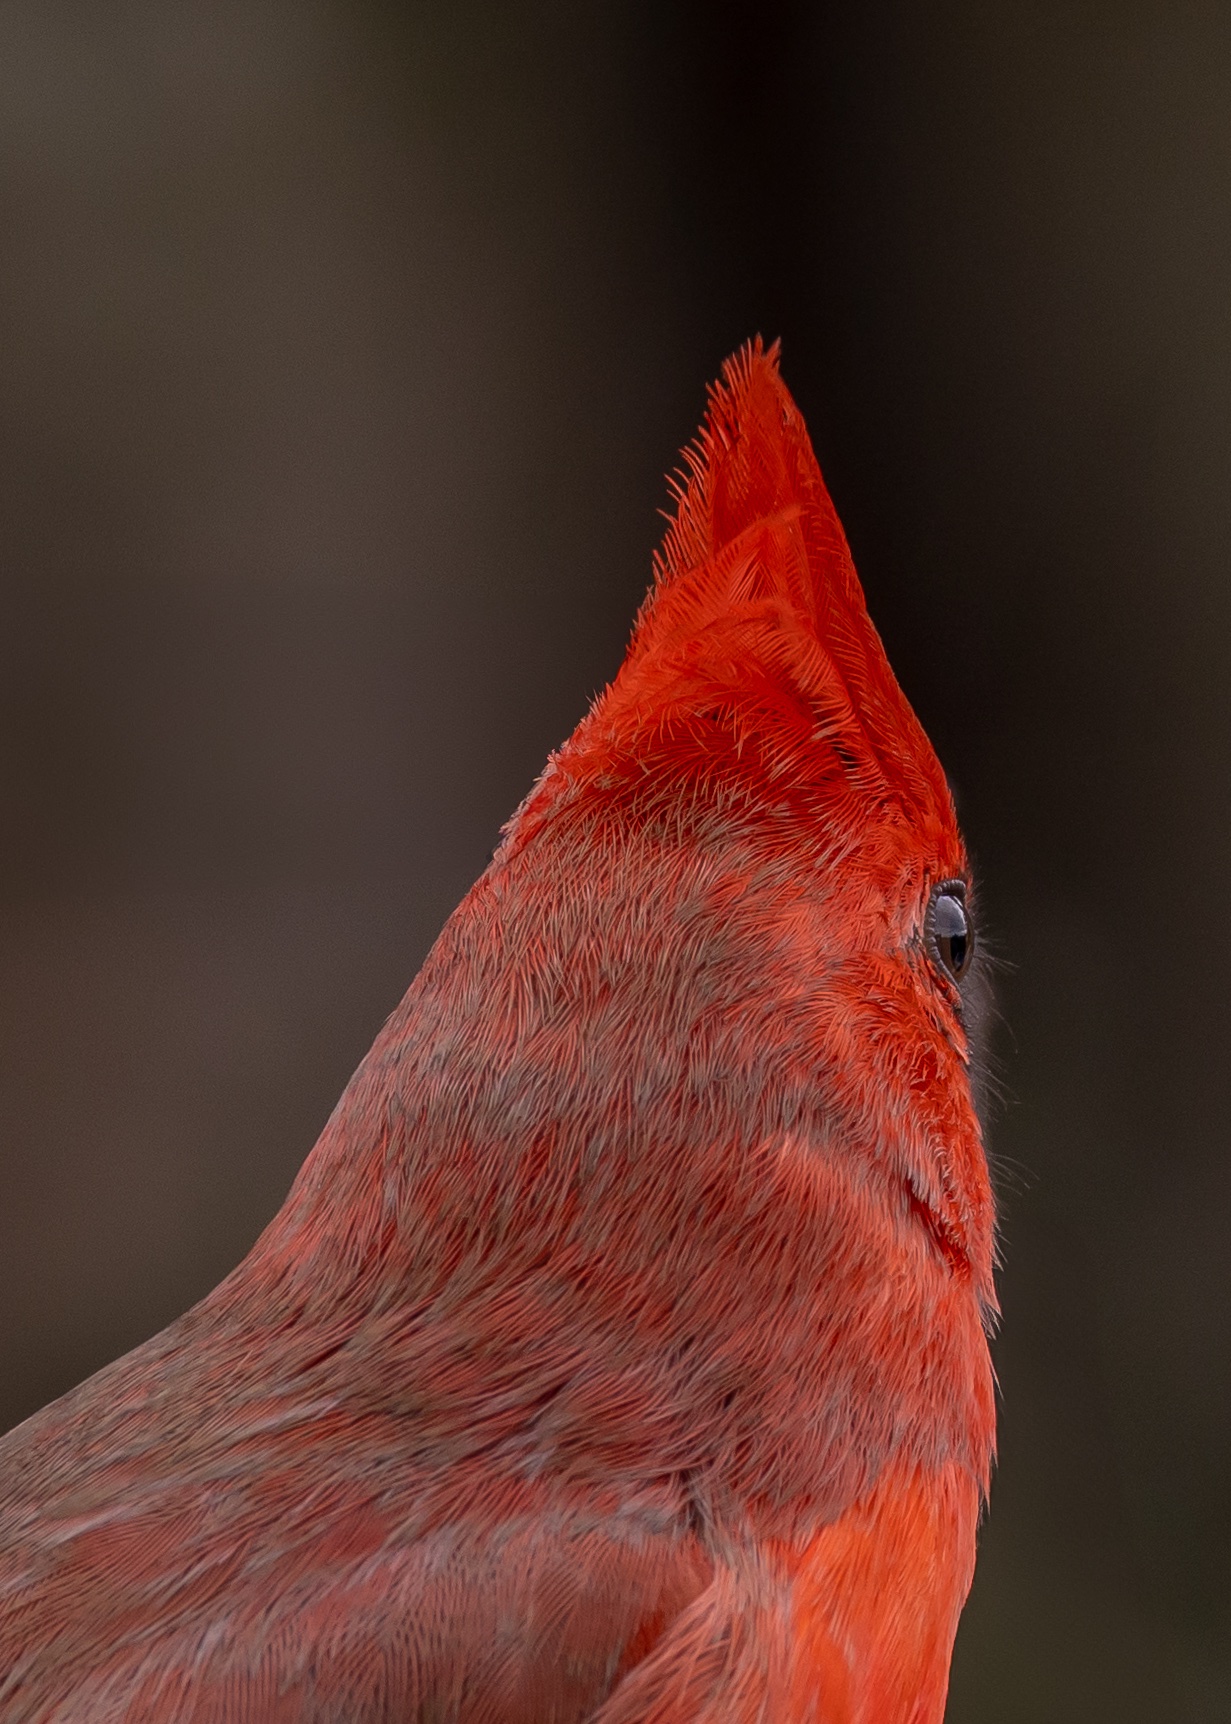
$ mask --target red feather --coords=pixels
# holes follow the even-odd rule
[[[992,1205],[969,1079],[964,1003],[926,937],[929,895],[968,870],[942,770],[889,669],[798,412],[759,342],[730,362],[718,387],[623,668],[540,780],[351,1083],[281,1210],[244,1263],[192,1312],[0,1441],[0,1722],[127,1720],[630,1724],[809,1719],[828,1724],[938,1724],[990,1461],[994,1405],[983,1322],[992,1308]]]

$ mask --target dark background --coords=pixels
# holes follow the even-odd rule
[[[784,371],[806,414],[892,659],[953,777],[1002,949],[1008,1105],[993,1134],[1005,1181],[1001,1467],[953,1674],[953,1724],[1231,1718],[1231,1160],[1227,1151],[1231,820],[1231,8],[1211,3],[764,4],[344,4],[322,0],[0,2],[0,1172],[0,1425],[12,1422],[177,1314],[233,1265],[274,1210],[345,1080],[545,758],[615,668],[659,531],[664,482],[724,355],[755,330],[784,338]]]

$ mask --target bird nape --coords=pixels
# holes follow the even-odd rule
[[[279,1213],[235,1272],[185,1316],[0,1441],[0,1724],[274,1724],[430,1720],[435,1724],[939,1724],[995,1438],[986,1326],[994,1310],[992,1197],[970,1083],[970,1036],[980,985],[968,864],[942,769],[889,667],[777,353],[754,342],[727,364],[675,495],[676,509],[622,669],[539,779],[339,1102]]]

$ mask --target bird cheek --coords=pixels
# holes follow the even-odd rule
[[[885,953],[869,953],[850,960],[828,998],[823,1031],[829,1071],[835,1074],[834,1091],[844,1117],[847,1140],[870,1154],[901,1208],[902,1226],[923,1229],[946,1262],[990,1283],[992,1220],[990,1188],[978,1121],[971,1094],[964,1036],[908,961]]]

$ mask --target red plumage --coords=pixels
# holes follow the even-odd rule
[[[938,1724],[993,1446],[992,1380],[982,1324],[992,1308],[992,1204],[970,1084],[963,994],[928,930],[936,889],[968,872],[943,772],[889,669],[798,412],[758,342],[726,366],[622,670],[539,781],[350,1084],[281,1210],[245,1261],[192,1312],[0,1441],[0,1722],[11,1724],[438,1721],[442,1724],[624,1724],[815,1720],[817,1724]]]

